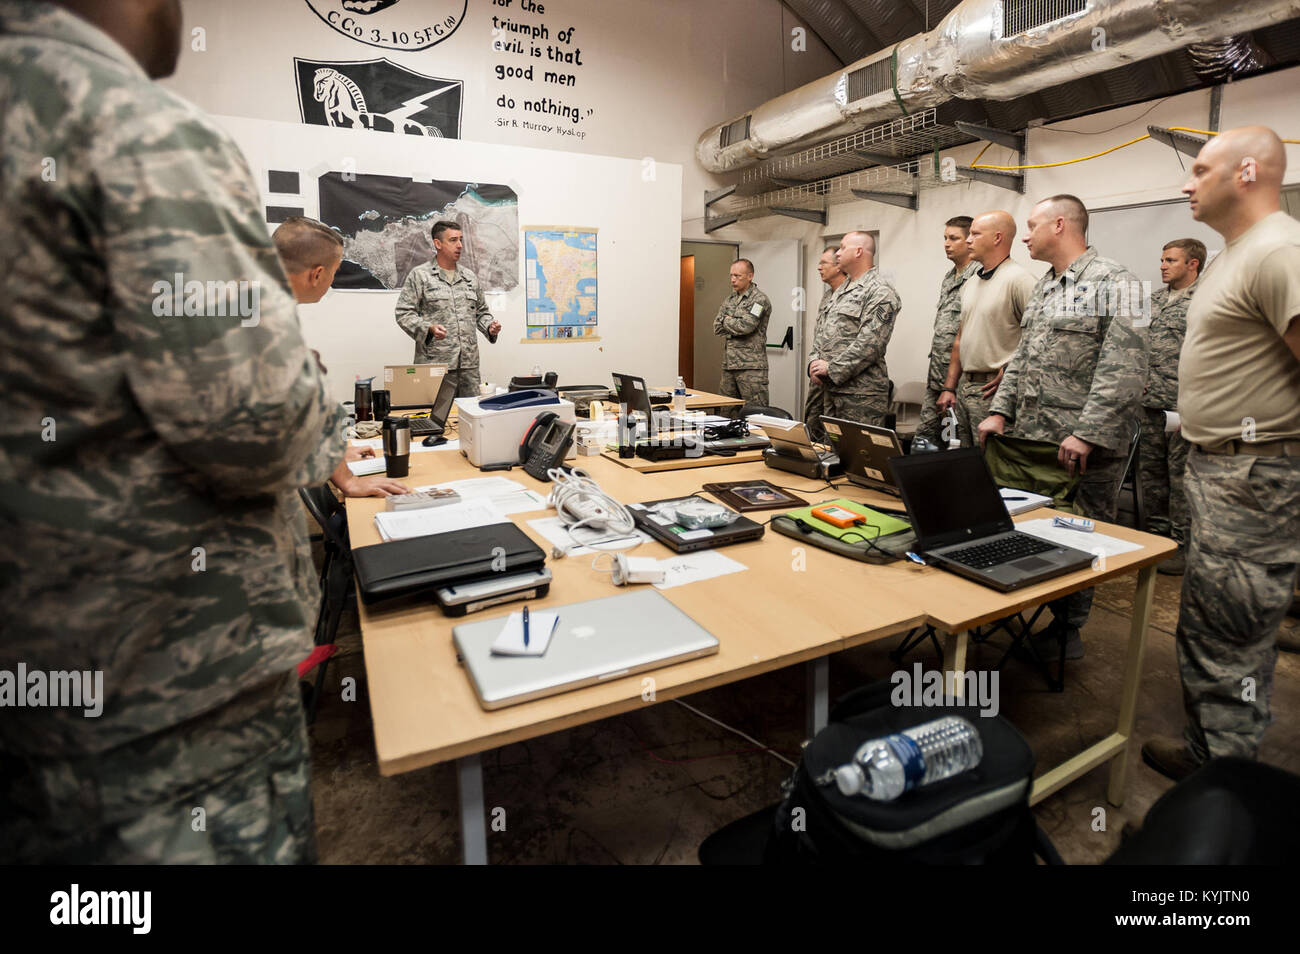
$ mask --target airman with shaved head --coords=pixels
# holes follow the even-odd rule
[[[1073,195],[1056,195],[1038,202],[1031,211],[1024,240],[1032,258],[1052,265],[1034,287],[1024,311],[1020,339],[991,403],[989,415],[978,426],[980,442],[1010,427],[1014,436],[1057,444],[1059,465],[1070,476],[1081,474],[1073,503],[1082,516],[1112,522],[1127,454],[1137,424],[1148,359],[1146,331],[1149,305],[1135,276],[1123,266],[1101,256],[1086,241],[1088,214],[1082,202]],[[1063,642],[1067,658],[1080,658],[1084,653],[1079,631],[1089,617],[1093,592],[1091,588],[1050,603],[1054,620],[1035,640],[1041,656],[1054,657]]]
[[[1005,368],[1019,344],[1021,318],[1036,281],[1029,271],[1009,257],[1016,232],[1015,220],[1005,211],[991,211],[974,218],[966,241],[973,261],[980,265],[976,279],[966,282],[961,292],[961,323],[952,349],[944,387],[937,401],[938,412],[947,416],[951,408],[956,414],[956,435],[963,447],[973,446],[977,425],[988,416],[990,403],[1002,380]]]
[[[819,326],[808,368],[809,380],[823,389],[825,415],[883,427],[889,408],[889,384],[885,353],[901,303],[898,294],[874,267],[875,241],[868,233],[856,231],[845,235],[836,254],[836,262],[847,277],[829,302],[827,320]]]
[[[1281,186],[1287,160],[1282,141],[1267,127],[1253,126],[1225,131],[1201,148],[1182,191],[1189,196],[1192,216],[1220,233],[1227,245],[1205,271],[1187,314],[1187,331],[1179,367],[1178,402],[1183,435],[1190,444],[1184,482],[1189,514],[1189,537],[1176,642],[1187,720],[1183,739],[1154,738],[1142,747],[1143,760],[1169,778],[1183,778],[1211,756],[1256,757],[1263,733],[1271,721],[1269,708],[1278,630],[1289,605],[1300,564],[1300,224],[1281,210]]]

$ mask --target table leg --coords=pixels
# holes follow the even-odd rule
[[[955,634],[946,634],[944,648],[945,673],[953,673],[954,677],[951,681],[954,698],[960,698],[964,693],[964,679],[962,675],[965,670],[966,657],[969,640],[969,631],[964,630]]]
[[[488,861],[487,853],[486,822],[481,754],[477,753],[457,759],[457,773],[461,819],[463,863],[467,865],[486,865]]]
[[[822,657],[806,663],[807,689],[807,737],[811,739],[828,724],[829,710],[829,657]]]
[[[1139,571],[1131,627],[1116,734],[1125,739],[1125,744],[1111,761],[1107,798],[1116,807],[1123,804],[1127,764],[1127,745],[1131,740],[1136,718],[1136,706],[1140,685],[1142,663],[1145,651],[1157,568],[1150,566]]]

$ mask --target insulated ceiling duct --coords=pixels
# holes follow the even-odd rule
[[[950,12],[934,30],[911,37],[704,132],[697,143],[696,157],[706,170],[717,173],[743,168],[793,145],[817,141],[954,99],[1006,100],[1196,44],[1205,44],[1300,16],[1300,0],[1253,0],[1228,4],[1219,0],[967,0]]]

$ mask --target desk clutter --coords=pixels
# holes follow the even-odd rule
[[[613,419],[577,419],[574,403],[545,388],[517,385],[509,393],[457,400],[461,457],[482,472],[523,466],[520,480],[490,475],[417,486],[413,493],[389,498],[373,519],[381,543],[353,548],[361,599],[371,606],[400,598],[424,599],[460,621],[452,630],[455,646],[483,709],[499,708],[719,651],[717,639],[661,593],[749,570],[723,550],[763,540],[768,526],[781,535],[855,561],[880,564],[904,561],[917,573],[930,564],[1001,590],[1077,569],[1092,559],[1070,543],[1108,555],[1137,545],[1038,519],[1013,529],[1010,514],[1051,503],[1052,498],[1012,488],[997,488],[978,449],[903,456],[895,432],[835,418],[823,419],[828,443],[815,442],[803,424],[765,416],[737,420],[656,409],[643,379],[616,374],[620,413]],[[696,458],[755,450],[768,468],[822,481],[824,491],[788,488],[766,479],[689,481],[690,470],[640,467],[623,461]],[[550,604],[555,562],[575,558],[619,593],[566,604]],[[579,461],[592,449],[606,450],[600,465],[623,486],[668,479],[679,494],[627,500],[608,492]],[[1007,538],[1031,542],[1036,564],[1002,552]],[[871,506],[837,491],[843,486],[884,494],[887,505]],[[384,468],[381,459],[352,462],[363,470]],[[971,540],[979,544],[978,563],[963,555]],[[598,391],[586,396],[589,408],[599,408]]]

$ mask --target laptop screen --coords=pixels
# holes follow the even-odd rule
[[[440,425],[445,425],[455,399],[457,391],[457,384],[451,376],[444,376],[434,403],[431,409],[430,416],[431,420]]]
[[[651,404],[648,390],[643,378],[626,374],[612,373],[616,389],[618,402],[627,407],[628,411],[639,411],[646,416],[648,422],[651,417]]]
[[[916,531],[920,547],[931,549],[1010,530],[1012,522],[979,448],[963,449],[910,455],[892,460],[893,473]]]

